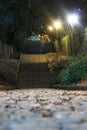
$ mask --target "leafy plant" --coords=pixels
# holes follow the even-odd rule
[[[56,76],[56,82],[62,84],[69,84],[74,83],[83,79],[87,77],[87,56],[83,56],[79,55],[81,56],[73,57],[71,58],[68,65],[62,69],[62,71],[58,74]]]
[[[60,57],[59,61],[55,60],[54,61],[49,63],[48,66],[50,70],[51,74],[52,72],[54,76],[55,83],[59,83],[60,82],[59,77],[59,75],[64,68],[66,68],[66,67],[69,63],[68,64],[69,58],[70,57],[66,57],[62,56],[63,57]]]

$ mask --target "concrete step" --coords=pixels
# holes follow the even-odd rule
[[[18,75],[21,77],[26,77],[24,76],[29,77],[27,76],[32,77],[38,77],[36,78],[41,77],[46,77],[50,76],[50,73],[48,72],[42,72],[44,73],[40,72],[25,72],[27,73],[22,72]]]
[[[25,64],[21,64],[21,70],[24,69],[22,70],[34,72],[35,71],[40,71],[38,72],[43,71],[45,71],[43,70],[48,71],[48,67],[47,64],[42,65],[44,64],[31,64],[25,63],[27,64],[23,63]]]
[[[47,87],[49,88],[51,84],[51,77],[47,64],[46,60],[46,56],[44,55],[45,56],[41,55],[26,55],[22,56],[22,61],[20,67],[19,79],[18,84],[18,88],[31,88],[35,87],[33,88],[38,87],[43,88],[43,87],[47,88]]]
[[[22,59],[23,62],[34,63],[46,63],[47,62],[46,59],[46,55],[44,54],[22,54],[21,58],[22,56]]]

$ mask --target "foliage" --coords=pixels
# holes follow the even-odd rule
[[[64,47],[63,50],[67,50],[65,51],[69,53],[66,53],[72,56],[75,56],[79,54],[82,50],[83,37],[84,33],[84,28],[82,28],[75,26],[73,27],[66,25],[64,29],[67,37],[65,37],[60,41],[62,42]]]
[[[49,64],[48,65],[49,68],[51,73],[54,75],[54,79],[55,83],[59,83],[59,77],[58,77],[61,72],[69,63],[68,64],[69,58],[70,57],[64,56],[60,56],[60,58],[57,62],[56,56],[55,54],[54,59],[52,55],[51,57],[47,56],[49,57],[47,59]],[[52,57],[52,60],[51,58]]]
[[[60,73],[58,74],[57,74],[56,78],[58,83],[63,84],[69,84],[74,83],[83,79],[87,77],[87,56],[80,56],[82,55],[76,57],[72,57],[69,61],[68,65],[64,67]]]
[[[27,18],[28,14],[27,3],[22,0],[23,1],[17,0],[10,0],[6,1],[2,0],[0,2],[0,31],[1,29],[0,33],[0,37],[2,41],[6,43],[11,44],[13,45],[14,43],[14,37],[15,33],[16,33],[20,30],[24,32],[24,29],[26,29],[26,26],[24,25],[27,25],[26,22],[28,19],[27,20],[28,16]]]
[[[25,36],[34,29],[34,30],[40,26],[41,25],[37,22],[40,21],[41,23],[41,14],[39,13],[42,13],[40,6],[41,0],[34,0],[36,1],[32,0],[33,1],[27,0],[12,0],[4,1],[6,0],[1,0],[0,3],[0,37],[3,42],[8,42],[8,43],[12,42],[12,44],[14,44],[13,41],[14,41],[14,37],[15,33],[17,33],[21,31],[21,32],[26,35]],[[12,37],[12,39],[9,38]]]

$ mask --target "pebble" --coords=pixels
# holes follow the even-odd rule
[[[0,92],[0,130],[44,130],[87,130],[87,92],[85,91],[69,91],[50,89],[21,89],[21,90],[1,91]]]

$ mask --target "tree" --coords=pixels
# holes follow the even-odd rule
[[[46,30],[46,26],[48,22],[49,23],[52,17],[55,18],[58,16],[60,16],[60,8],[61,2],[62,0],[59,1],[59,0],[52,1],[52,0],[33,0],[0,0],[0,39],[1,39],[3,43],[14,45],[17,47],[21,45],[18,43],[21,43],[25,37],[29,35],[32,31],[39,32],[37,33],[42,32]]]

